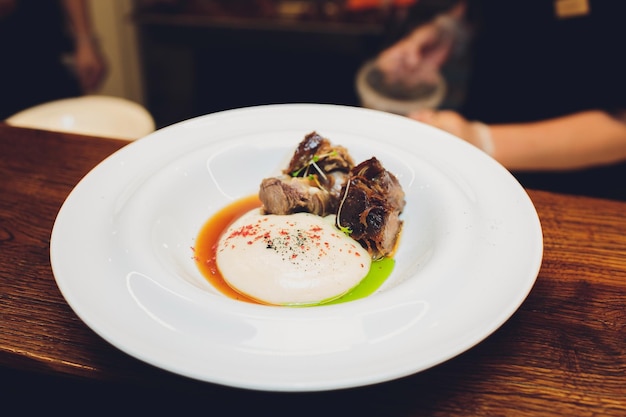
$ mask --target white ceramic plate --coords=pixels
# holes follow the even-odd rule
[[[194,379],[243,388],[277,391],[317,391],[374,384],[419,372],[460,354],[490,335],[516,311],[534,284],[542,259],[542,230],[532,202],[510,173],[483,153],[451,135],[403,117],[367,109],[327,105],[294,104],[255,107],[212,114],[167,127],[121,149],[94,168],[72,191],[58,214],[51,236],[51,262],[58,286],[71,307],[90,328],[119,349],[147,363]],[[194,240],[204,222],[215,212],[233,200],[257,192],[260,180],[281,170],[304,135],[314,130],[349,149],[357,163],[375,155],[400,181],[406,193],[405,226],[392,275],[378,292],[364,299],[337,305],[306,308],[270,307],[239,302],[219,294],[199,273],[191,256]]]

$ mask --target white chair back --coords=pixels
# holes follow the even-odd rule
[[[99,95],[87,95],[79,97],[57,100],[41,104],[22,111],[6,119],[9,125],[47,130],[82,134],[129,140],[135,140],[145,136],[155,130],[155,123],[152,116],[142,105],[123,98]]]

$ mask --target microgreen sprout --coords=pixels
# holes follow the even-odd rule
[[[323,186],[316,175],[311,174],[307,177],[309,181],[314,183],[318,188],[322,189],[323,187]]]
[[[314,167],[319,174],[321,175],[324,180],[327,180],[327,177],[321,168],[317,165],[315,161],[312,161],[310,165]]]
[[[339,230],[345,234],[349,236],[351,235],[352,231],[352,229],[348,227],[343,226],[339,226]]]
[[[342,197],[340,204],[337,211],[336,220],[336,224],[339,229],[345,234],[349,236],[351,235],[352,231],[352,229],[346,226],[342,226],[341,223],[341,213],[342,209],[347,197],[349,188],[351,182],[350,178],[348,178],[343,196]]]
[[[309,176],[309,168],[312,166],[326,181],[327,177],[321,168],[316,164],[320,159],[337,155],[337,150],[331,150],[333,151],[323,154],[318,155],[314,155],[307,164],[301,168],[291,173],[291,177],[298,177],[304,171],[304,176]]]

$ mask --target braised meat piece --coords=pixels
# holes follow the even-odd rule
[[[346,148],[332,145],[329,140],[312,131],[299,144],[287,168],[278,176],[263,179],[260,186],[259,197],[266,213],[282,215],[303,212],[324,216],[335,214],[337,227],[347,232],[368,251],[374,260],[393,254],[403,225],[400,217],[405,205],[405,195],[397,178],[383,167],[381,163],[374,157],[355,166]]]
[[[335,146],[327,139],[315,132],[313,132],[305,136],[296,149],[287,169],[283,173],[296,177],[305,177],[311,174],[315,174],[317,169],[324,173],[328,173],[338,171],[348,173],[354,165],[354,163],[346,148],[341,146]]]
[[[336,213],[341,195],[341,190],[347,180],[350,170],[355,165],[346,148],[339,146],[333,146],[329,140],[313,131],[305,137],[298,146],[288,166],[280,176],[263,179],[260,186],[259,197],[264,207],[265,212],[271,214],[290,214],[298,212],[307,212],[322,216]]]
[[[405,195],[397,178],[383,167],[380,162],[374,157],[359,164],[352,169],[348,180],[342,191],[342,200],[338,209],[336,224],[341,230],[350,230],[350,236],[361,244],[371,254],[373,259],[377,259],[390,255],[394,252],[403,223],[400,217],[405,205]]]
[[[331,194],[318,187],[316,184],[307,178],[291,177],[287,175],[267,178],[262,180],[259,193],[265,212],[269,214],[290,214],[300,212],[305,212],[312,213],[324,216],[335,211],[337,204],[337,199],[331,198]]]

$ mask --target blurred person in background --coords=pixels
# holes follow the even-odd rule
[[[470,64],[465,101],[458,110],[422,110],[407,116],[450,132],[488,153],[512,172],[525,187],[626,200],[626,63],[622,56],[626,30],[623,20],[626,15],[626,2],[599,0],[529,0],[514,2],[498,0],[471,0],[449,1],[419,0],[413,13],[419,16],[419,7],[438,3],[441,9],[378,55],[376,65],[390,83],[432,79],[449,57],[459,37],[469,31],[471,37],[468,48]]]
[[[107,64],[94,35],[87,7],[86,0],[0,0],[0,121],[20,111],[35,105],[58,99],[73,97],[95,92],[99,88],[107,73]]]

